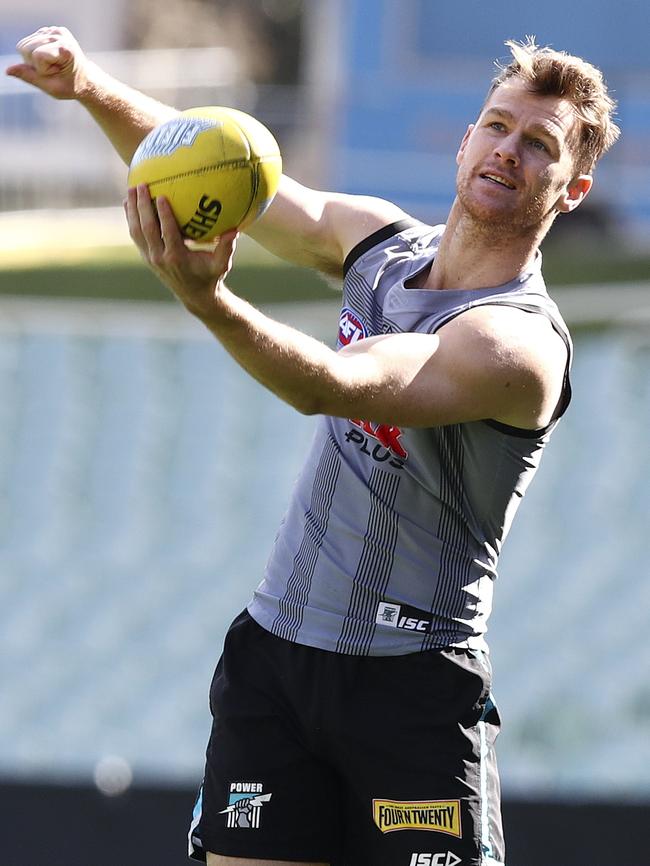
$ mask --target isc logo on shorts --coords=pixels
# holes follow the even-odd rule
[[[461,863],[461,859],[451,852],[433,854],[427,853],[413,853],[409,866],[457,866]]]
[[[405,830],[416,830],[440,832],[461,838],[460,800],[436,801],[401,801],[377,799],[373,799],[373,817],[375,825],[384,833]]]
[[[272,793],[263,793],[263,784],[259,782],[249,782],[239,781],[230,783],[228,807],[218,814],[226,814],[226,827],[233,828],[258,829],[260,825],[260,814],[263,805],[271,800]]]

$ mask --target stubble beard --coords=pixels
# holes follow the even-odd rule
[[[555,209],[548,209],[545,190],[541,190],[525,203],[525,207],[514,207],[510,210],[481,204],[471,193],[470,180],[459,174],[457,182],[457,197],[462,210],[462,214],[477,236],[489,239],[496,244],[517,238],[539,238],[540,242],[548,231],[556,215]]]

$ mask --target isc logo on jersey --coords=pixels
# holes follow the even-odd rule
[[[340,347],[347,346],[367,337],[367,331],[363,323],[357,314],[349,308],[344,307],[341,312],[339,322],[338,342]]]
[[[416,617],[401,616],[400,613],[402,606],[385,602],[380,602],[376,614],[376,623],[396,628],[414,631],[424,632],[428,631],[432,621],[431,619],[420,619]]]
[[[433,854],[427,853],[413,853],[409,866],[457,866],[461,863],[461,859],[451,852]]]

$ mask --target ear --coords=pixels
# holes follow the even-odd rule
[[[456,162],[458,166],[461,163],[467,143],[475,125],[470,123],[467,128],[459,147],[456,157]]]
[[[577,208],[588,194],[593,184],[593,177],[590,175],[579,175],[570,181],[556,204],[556,209],[561,213],[568,213]]]

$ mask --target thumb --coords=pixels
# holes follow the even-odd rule
[[[235,252],[239,235],[239,231],[235,229],[225,232],[220,237],[218,246],[221,250],[223,256],[228,258],[230,268],[230,261]]]
[[[231,269],[239,232],[235,230],[231,230],[221,235],[219,238],[213,254],[213,260],[216,268],[221,274],[221,279],[225,278]]]
[[[237,242],[239,235],[239,231],[236,229],[232,229],[223,233],[219,238],[219,244],[225,246],[232,247],[234,248]]]
[[[16,64],[8,67],[5,71],[6,75],[17,78],[30,84],[33,84],[38,77],[38,74],[34,68],[27,64]]]

